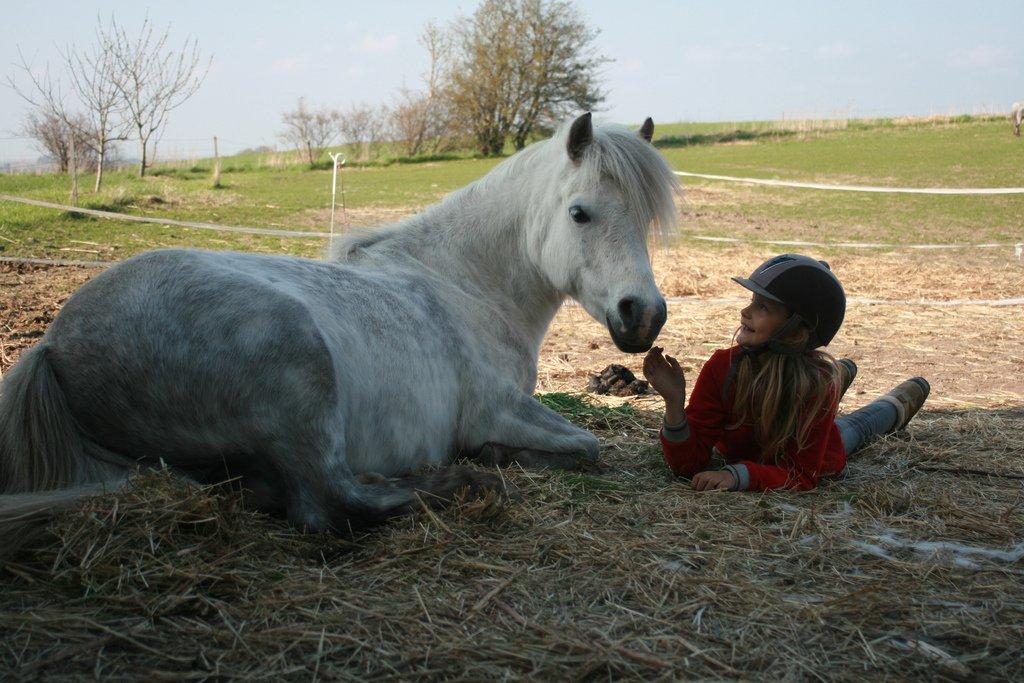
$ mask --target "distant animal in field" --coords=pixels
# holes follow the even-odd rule
[[[342,532],[450,500],[460,491],[481,492],[502,487],[497,474],[452,463],[461,456],[486,464],[586,468],[598,458],[598,440],[533,399],[541,340],[564,299],[571,297],[604,326],[620,350],[640,353],[650,348],[666,318],[666,302],[655,284],[648,251],[649,230],[673,228],[678,184],[664,158],[649,143],[654,126],[649,119],[639,133],[617,126],[593,126],[588,113],[560,129],[554,138],[534,144],[422,213],[395,225],[347,237],[326,261],[280,256],[174,249],[139,254],[93,278],[70,297],[39,343],[24,354],[0,384],[0,491],[0,520],[24,519],[89,494],[119,486],[138,465],[165,466],[201,483],[235,479],[253,508],[288,517],[299,528]]]
[[[1011,112],[1011,117],[1014,127],[1014,135],[1018,137],[1020,136],[1020,131],[1022,123],[1024,123],[1024,102],[1015,102],[1012,107]]]

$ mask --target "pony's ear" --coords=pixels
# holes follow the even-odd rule
[[[654,123],[652,117],[647,117],[641,126],[638,132],[639,136],[648,142],[651,142],[653,138],[654,128]]]
[[[567,144],[567,151],[571,160],[577,165],[581,162],[583,153],[586,147],[591,143],[593,138],[592,123],[592,116],[589,111],[576,119],[572,124],[569,133]]]

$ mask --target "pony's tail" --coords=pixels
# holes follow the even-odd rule
[[[0,494],[0,539],[0,557],[8,555],[40,532],[50,518],[56,513],[69,508],[83,498],[118,488],[127,480],[127,466],[116,462],[117,456],[85,439],[79,429],[47,357],[47,347],[44,341],[25,353],[0,384]]]

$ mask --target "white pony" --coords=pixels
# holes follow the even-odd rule
[[[1011,112],[1011,120],[1013,121],[1014,129],[1014,135],[1019,137],[1022,123],[1024,123],[1024,102],[1015,102],[1012,107]]]
[[[438,505],[467,487],[474,492],[501,487],[497,475],[449,464],[459,455],[489,463],[580,468],[598,458],[598,440],[533,399],[540,343],[563,299],[571,296],[604,325],[620,350],[639,353],[650,348],[666,318],[666,304],[654,281],[646,243],[651,225],[668,231],[675,222],[675,176],[649,142],[654,127],[649,119],[638,134],[616,126],[593,128],[587,113],[549,139],[512,156],[482,178],[405,222],[347,239],[328,260],[174,249],[140,254],[93,278],[69,299],[38,345],[26,353],[0,385],[0,490],[10,495],[0,497],[0,520],[44,509],[123,482],[131,468],[161,462],[200,482],[237,479],[256,508],[286,516],[301,529],[342,531],[409,512],[424,502]]]

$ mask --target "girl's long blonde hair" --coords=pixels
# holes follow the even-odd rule
[[[745,424],[752,426],[765,462],[774,463],[782,456],[790,443],[795,443],[797,450],[807,447],[810,429],[824,411],[834,411],[839,394],[840,378],[838,365],[831,355],[819,349],[790,354],[777,353],[766,349],[756,356],[745,355],[740,358],[734,379],[733,413],[737,419],[729,428],[735,428]]]

